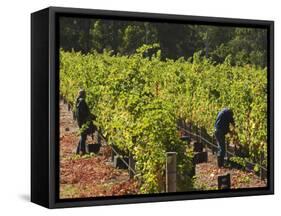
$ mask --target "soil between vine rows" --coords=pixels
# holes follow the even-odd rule
[[[60,101],[60,198],[81,198],[103,196],[109,196],[130,195],[139,194],[139,188],[140,186],[136,180],[129,179],[128,170],[117,169],[112,166],[111,159],[111,150],[109,146],[103,144],[99,153],[96,155],[76,156],[75,151],[79,140],[78,127],[72,117],[72,113],[67,109],[67,105]],[[220,175],[224,175],[230,173],[231,177],[231,189],[242,188],[247,188],[266,187],[266,181],[260,180],[260,178],[253,173],[232,168],[218,168],[215,155],[208,151],[208,162],[199,164],[196,165],[196,174],[194,178],[194,184],[195,190],[218,190],[217,177]],[[87,143],[97,142],[95,137],[93,141],[88,135]]]
[[[96,155],[77,156],[75,152],[79,139],[77,123],[72,118],[72,113],[68,111],[67,106],[61,102],[60,105],[60,199],[69,198],[81,198],[103,196],[114,196],[132,194],[138,194],[139,188],[137,181],[129,179],[129,176],[127,170],[117,169],[113,167],[110,161],[111,151],[109,146],[102,145],[100,152]],[[86,143],[93,143],[92,139],[89,135]]]
[[[214,155],[209,151],[208,152],[208,162],[206,163],[197,164],[196,166],[195,187],[196,188],[200,190],[217,190],[218,188],[218,184],[217,180],[218,176],[225,175],[229,173],[231,177],[231,189],[246,188],[251,188],[266,187],[267,184],[265,180],[261,180],[255,173],[241,170],[229,167],[219,168],[218,169],[216,156]]]

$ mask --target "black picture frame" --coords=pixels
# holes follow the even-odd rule
[[[274,22],[272,21],[207,17],[179,15],[129,12],[102,10],[82,9],[72,8],[50,7],[31,14],[31,201],[48,208],[56,208],[86,206],[151,202],[200,199],[274,194]],[[268,183],[266,188],[242,189],[233,190],[213,191],[180,192],[165,194],[156,194],[129,196],[68,199],[60,200],[58,197],[59,159],[59,152],[57,144],[59,140],[59,122],[58,118],[59,112],[59,75],[58,71],[59,65],[59,56],[58,17],[62,16],[92,17],[131,20],[170,22],[173,23],[193,23],[209,25],[227,26],[258,27],[266,28],[268,33],[268,57],[268,124]]]

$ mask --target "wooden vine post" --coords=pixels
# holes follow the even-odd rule
[[[135,161],[134,161],[132,153],[130,151],[129,156],[129,168],[130,166],[129,171],[129,176],[131,180],[134,176],[134,172],[132,171],[135,171]],[[131,170],[132,169],[134,170]]]
[[[166,192],[176,192],[176,158],[176,152],[167,152],[166,155]]]

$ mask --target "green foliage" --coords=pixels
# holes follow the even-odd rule
[[[230,160],[241,166],[245,168],[247,163],[247,162],[246,158],[236,157],[231,157]]]
[[[214,60],[220,63],[225,59],[227,55],[232,55],[231,64],[234,65],[238,65],[242,66],[248,64],[260,66],[264,68],[267,64],[267,42],[266,29],[238,28],[228,28],[227,32],[231,32],[231,36],[225,41],[221,41],[216,47],[211,50],[210,57]],[[215,37],[215,41],[218,41],[217,38],[218,35],[214,35]]]
[[[67,52],[60,50],[60,94],[66,97],[68,101],[74,103],[79,88],[86,89],[87,99],[91,112],[97,116],[96,123],[108,140],[126,152],[130,152],[135,156],[137,172],[142,181],[141,191],[147,193],[164,191],[165,155],[167,151],[175,151],[179,154],[177,159],[179,179],[178,190],[189,190],[192,186],[192,179],[185,174],[191,171],[192,151],[188,150],[178,136],[176,125],[178,118],[194,124],[199,127],[205,127],[208,133],[212,135],[214,122],[218,111],[224,107],[229,107],[233,109],[238,133],[238,140],[241,146],[247,150],[250,160],[259,161],[263,157],[263,165],[266,165],[267,145],[267,70],[247,65],[242,67],[238,66],[231,66],[231,55],[222,64],[214,65],[208,58],[202,58],[200,53],[196,53],[191,60],[186,61],[182,58],[175,60],[167,59],[161,62],[161,52],[158,44],[153,45],[145,45],[138,49],[136,53],[130,56],[113,55],[106,51],[101,54],[94,52],[86,55],[78,52]],[[156,50],[148,59],[145,54],[150,50]]]
[[[102,54],[106,50],[112,51],[115,54],[119,53],[122,55],[130,55],[134,54],[136,49],[144,44],[148,44],[159,43],[162,50],[162,60],[183,58],[187,59],[193,56],[195,52],[201,51],[201,55],[211,59],[218,64],[222,64],[228,55],[232,55],[231,62],[232,65],[238,65],[242,66],[248,64],[259,66],[263,68],[267,66],[267,29],[232,27],[186,24],[148,22],[102,19],[76,18],[66,17],[60,19],[60,46],[69,52],[73,49],[84,53],[88,53],[94,50]]]

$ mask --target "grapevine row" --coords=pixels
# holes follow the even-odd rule
[[[96,123],[110,143],[114,143],[118,148],[131,153],[136,161],[136,169],[142,180],[141,192],[163,192],[165,157],[165,152],[170,151],[178,152],[178,161],[179,181],[178,186],[180,190],[188,190],[192,188],[192,178],[186,174],[192,171],[192,153],[179,138],[176,125],[178,120],[182,119],[198,127],[204,127],[210,135],[214,133],[213,125],[218,111],[224,107],[231,107],[234,112],[238,135],[235,139],[229,141],[238,143],[246,154],[247,158],[255,162],[262,158],[262,165],[266,165],[267,145],[267,70],[247,65],[243,67],[232,67],[228,57],[223,64],[216,65],[206,58],[201,58],[197,52],[191,60],[182,59],[161,61],[161,50],[156,51],[159,45],[144,45],[134,54],[130,56],[113,55],[109,52],[100,53],[94,52],[86,55],[78,52],[70,52],[60,51],[60,93],[70,102],[74,104],[78,90],[82,88],[86,90],[87,95],[86,99],[92,112],[97,116]],[[152,48],[156,52],[152,55],[147,56],[147,51]]]

